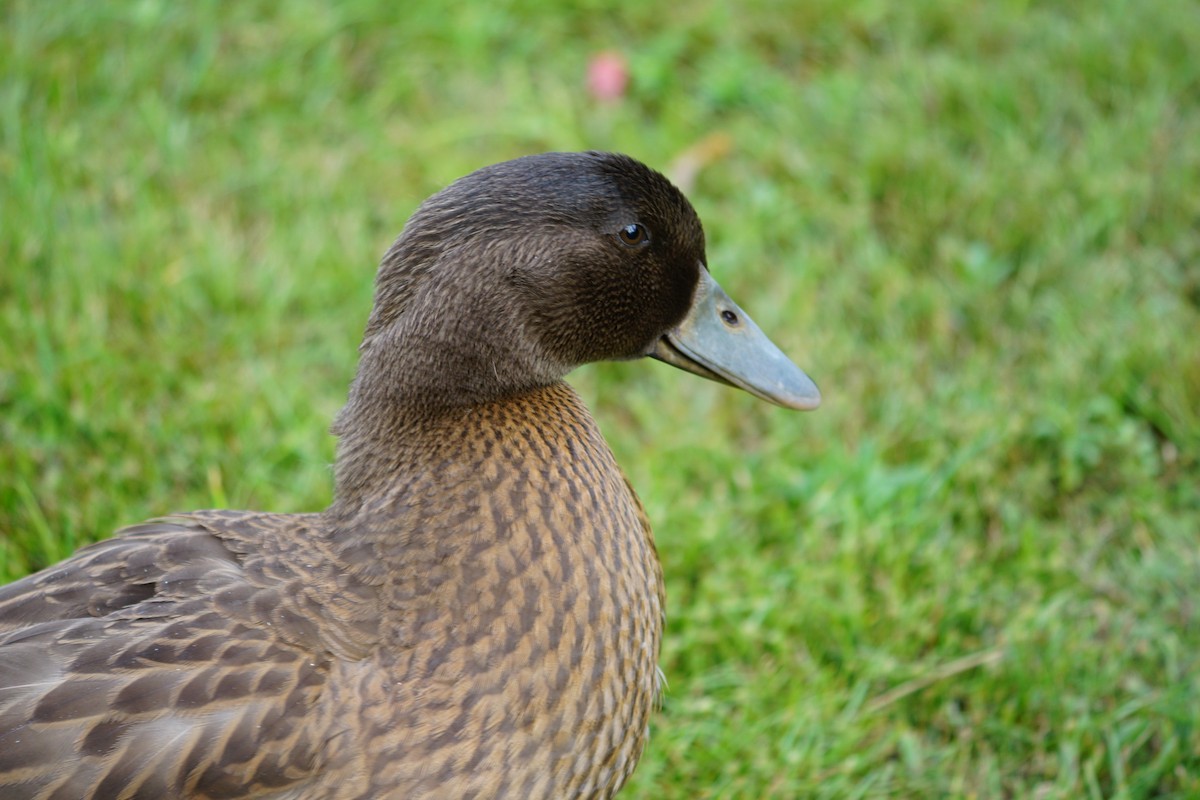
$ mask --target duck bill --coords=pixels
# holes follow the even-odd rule
[[[814,382],[782,352],[726,294],[702,266],[701,277],[691,309],[682,322],[658,340],[649,355],[657,359],[705,378],[740,388],[766,401],[788,408],[803,410],[816,409],[820,403],[820,393]]]

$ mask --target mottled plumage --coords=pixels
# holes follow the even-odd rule
[[[340,438],[334,503],[320,514],[201,511],[137,525],[0,590],[0,798],[604,798],[613,796],[636,766],[659,687],[657,666],[664,605],[661,573],[646,517],[589,414],[561,377],[581,362],[652,355],[792,407],[813,407],[818,396],[800,372],[756,375],[755,359],[771,345],[707,277],[701,227],[686,199],[658,174],[627,158],[604,154],[548,154],[482,169],[425,202],[385,257],[350,399],[334,427]],[[750,337],[734,359],[703,357],[713,320],[692,327],[701,301],[716,302],[731,333]]]

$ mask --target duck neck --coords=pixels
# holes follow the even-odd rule
[[[580,534],[619,542],[629,537],[644,538],[635,500],[592,418],[574,391],[562,381],[548,386],[482,404],[447,406],[418,405],[397,409],[390,417],[377,408],[373,415],[340,418],[335,500],[326,513],[341,567],[371,582],[394,581],[397,575],[409,576],[407,592],[436,591],[438,570],[472,571],[477,549],[493,546],[575,551],[602,545],[575,541]],[[531,542],[515,546],[513,539],[528,536]]]
[[[482,382],[476,386],[457,385],[452,392],[444,385],[415,386],[410,382],[401,393],[380,388],[375,382],[356,381],[349,400],[336,420],[333,430],[338,437],[334,501],[327,513],[340,518],[358,517],[387,509],[389,500],[404,494],[412,486],[437,474],[442,467],[473,467],[495,459],[498,447],[511,457],[506,438],[528,437],[531,430],[545,435],[556,435],[555,427],[570,421],[570,428],[594,430],[594,422],[573,390],[562,381],[531,389],[497,392],[494,383]],[[359,375],[379,375],[365,362]],[[470,402],[476,393],[491,395],[489,400]],[[600,447],[608,448],[595,432]]]

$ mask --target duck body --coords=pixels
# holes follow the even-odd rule
[[[481,170],[426,201],[384,259],[349,401],[334,426],[339,439],[334,502],[321,514],[201,511],[137,525],[0,590],[0,798],[606,798],[614,796],[638,762],[660,686],[657,664],[664,608],[662,575],[646,516],[591,417],[562,375],[586,361],[650,355],[796,408],[816,405],[808,378],[733,368],[726,353],[704,360],[712,320],[695,322],[702,299],[741,313],[706,276],[702,232],[688,202],[658,174],[624,156],[550,153]]]

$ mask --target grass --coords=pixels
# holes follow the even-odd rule
[[[668,580],[669,622],[662,660],[671,688],[627,797],[731,797],[1200,798],[1200,59],[1200,7],[1180,2],[837,2],[603,6],[572,2],[549,14],[518,0],[450,9],[440,4],[101,3],[7,1],[0,15],[0,578],[43,567],[119,526],[177,510],[222,506],[314,511],[329,501],[333,443],[326,426],[344,398],[379,256],[421,198],[474,167],[533,151],[594,148],[624,151],[665,169],[690,147],[729,143],[689,191],[706,223],[713,274],[821,385],[827,402],[815,415],[796,415],[652,363],[597,365],[573,375],[649,508]],[[629,57],[633,86],[618,105],[595,104],[581,87],[588,56],[609,48]]]

